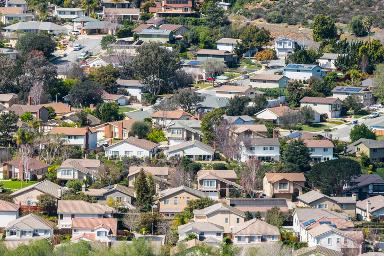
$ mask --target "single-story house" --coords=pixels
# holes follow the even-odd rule
[[[360,102],[366,106],[367,106],[371,105],[374,101],[373,93],[372,92],[369,88],[365,87],[361,87],[343,86],[336,86],[332,91],[332,97],[334,98],[338,98],[343,101],[344,100],[348,97],[350,96],[357,97],[357,98]]]
[[[251,87],[256,88],[279,88],[283,89],[287,87],[289,79],[285,76],[284,75],[264,74],[257,74],[250,77],[250,83]]]
[[[20,22],[7,26],[3,28],[6,32],[6,34],[9,33],[16,32],[33,33],[37,33],[44,32],[51,33],[57,35],[62,34],[66,34],[68,33],[67,29],[63,26],[61,26],[51,22],[31,21],[27,21],[25,22]]]
[[[116,184],[112,186],[108,186],[104,188],[96,189],[91,188],[87,189],[83,186],[83,193],[89,196],[94,199],[101,204],[107,204],[108,200],[113,200],[114,204],[120,208],[135,209],[133,204],[135,197],[134,193],[135,193],[133,188],[124,186],[119,184]]]
[[[283,75],[291,80],[296,80],[307,81],[312,78],[321,78],[325,76],[325,72],[322,69],[322,68],[317,65],[307,64],[289,64],[284,68],[283,73]]]
[[[53,237],[54,223],[48,221],[44,218],[31,213],[27,215],[12,221],[8,223],[4,230],[5,230],[5,240],[9,241],[10,240],[14,241],[17,240],[28,240],[45,239],[49,239]]]
[[[212,147],[197,140],[193,140],[195,141],[189,141],[171,146],[165,151],[164,150],[165,155],[169,158],[174,157],[181,157],[185,156],[194,160],[207,161],[213,160],[215,151]]]
[[[62,187],[48,180],[44,180],[24,188],[18,190],[14,192],[10,195],[12,198],[14,203],[19,205],[26,206],[36,206],[38,202],[38,197],[41,195],[48,195],[56,199],[60,199],[64,191]]]
[[[215,91],[215,95],[218,97],[221,97],[232,98],[236,96],[242,97],[246,97],[253,98],[256,96],[257,92],[254,88],[247,86],[240,86],[222,85],[224,86],[217,87],[213,89]]]
[[[209,243],[213,243],[212,242],[211,240],[215,240],[217,244],[221,242],[223,238],[224,229],[222,226],[208,222],[191,222],[186,224],[178,226],[179,241],[185,240],[190,234],[196,234],[198,238],[199,241],[206,241],[210,240]]]
[[[146,158],[150,158],[154,157],[157,152],[158,148],[158,144],[145,139],[140,139],[133,137],[129,137],[129,138],[116,143],[109,146],[105,148],[105,153],[106,157],[111,158],[109,157],[116,158],[129,157]]]
[[[10,222],[16,220],[18,217],[19,219],[19,213],[20,205],[9,202],[2,200],[0,200],[0,228],[5,228]]]
[[[129,104],[129,96],[124,95],[120,94],[111,94],[105,91],[104,90],[101,96],[103,101],[106,102],[114,102],[121,106],[124,106]]]
[[[158,29],[147,28],[149,29],[144,29],[136,34],[139,36],[139,40],[143,41],[144,42],[151,42],[168,43],[173,39],[173,35],[172,31],[168,30]]]
[[[131,80],[121,79],[119,78],[116,82],[118,86],[119,89],[123,89],[127,91],[131,97],[135,97],[140,103],[142,99],[142,95],[144,88],[144,84],[143,84],[138,80]]]
[[[66,159],[60,166],[57,170],[57,179],[62,181],[75,180],[85,180],[88,178],[95,180],[98,176],[98,172],[101,165],[100,160],[96,159]]]
[[[359,219],[366,221],[370,221],[374,218],[382,220],[384,217],[384,196],[382,195],[376,195],[378,196],[373,196],[368,198],[364,200],[358,201],[356,203],[356,215],[357,215]]]
[[[236,57],[232,52],[224,50],[203,49],[202,49],[201,49],[196,52],[197,58],[197,60],[203,62],[208,59],[215,59],[223,62],[229,66],[230,66],[236,63],[237,62],[237,58]]]
[[[255,218],[247,221],[234,228],[232,233],[234,238],[233,242],[235,245],[254,244],[264,242],[276,242],[280,240],[280,232],[278,227],[274,226],[263,221]]]
[[[50,134],[54,134],[62,136],[61,137],[64,141],[66,145],[79,146],[83,149],[88,150],[92,150],[96,149],[97,145],[97,133],[92,131],[89,127],[83,127],[79,128],[75,127],[54,127],[50,132]]]
[[[288,204],[286,199],[280,198],[230,198],[229,200],[228,198],[229,204],[229,205],[243,212],[258,213],[260,213],[262,217],[265,217],[267,212],[268,211],[275,207],[279,208],[281,212],[288,213],[289,209]]]

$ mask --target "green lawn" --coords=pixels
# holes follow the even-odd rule
[[[135,111],[136,109],[129,107],[125,106],[121,106],[120,108],[119,106],[119,113],[123,113],[128,112]]]
[[[260,69],[261,67],[261,65],[257,63],[253,63],[250,59],[243,59],[240,64],[241,67],[244,67],[248,69]]]
[[[384,178],[384,168],[378,168],[375,173],[379,175],[383,178]]]
[[[29,186],[33,184],[37,183],[37,181],[20,181],[14,180],[16,181],[10,180],[3,180],[5,181],[0,181],[0,185],[1,183],[5,189],[16,190]]]
[[[210,83],[199,83],[194,85],[195,88],[201,89],[205,89],[211,87],[212,87],[212,82],[208,82]]]
[[[306,125],[302,125],[302,129],[303,131],[314,132],[322,131],[322,130],[331,128],[336,125],[332,124],[326,123],[315,123],[317,124]]]
[[[228,77],[230,79],[236,78],[240,76],[241,74],[237,72],[224,72],[224,73],[223,75]]]

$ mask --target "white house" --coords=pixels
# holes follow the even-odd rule
[[[0,228],[4,228],[5,227],[12,221],[16,220],[19,216],[19,210],[20,206],[16,204],[2,200],[0,200]]]
[[[233,242],[235,245],[254,244],[265,242],[276,242],[280,240],[280,233],[278,227],[269,224],[261,220],[255,218],[245,222],[241,224],[234,228],[233,233],[233,238],[234,236]]]
[[[69,180],[84,180],[88,177],[94,180],[97,176],[99,168],[100,168],[101,164],[100,160],[96,159],[66,159],[60,166],[57,170],[57,179],[66,181]]]
[[[10,240],[25,240],[48,239],[53,236],[53,230],[54,224],[48,221],[41,217],[34,214],[30,214],[14,220],[8,223],[4,230],[6,235],[5,240],[9,241]]]
[[[339,54],[329,53],[324,53],[317,61],[320,67],[326,69],[332,70],[336,70],[336,68],[335,63],[339,56]]]
[[[257,159],[261,161],[279,161],[280,157],[280,146],[278,138],[253,138],[246,140],[242,141],[240,147],[240,161],[245,162],[250,159]]]
[[[28,9],[28,5],[26,1],[27,0],[6,0],[5,3],[5,7],[15,7],[22,8],[23,12],[26,12]],[[4,2],[3,0],[2,2]]]
[[[317,162],[321,162],[330,160],[334,159],[333,151],[334,147],[334,145],[331,141],[326,139],[322,140],[307,139],[303,141],[305,142],[304,143],[309,150],[312,161]]]
[[[360,102],[366,106],[367,106],[371,105],[374,101],[373,93],[371,92],[369,88],[365,87],[361,87],[343,86],[336,86],[332,91],[332,97],[337,98],[338,98],[343,101],[348,97],[351,96],[357,97]]]
[[[144,139],[140,139],[133,137],[129,137],[128,139],[120,141],[105,148],[105,156],[109,158],[109,157],[116,158],[128,157],[147,158],[152,158],[157,152],[158,144],[152,142]]]
[[[165,135],[168,139],[169,145],[174,145],[188,141],[201,140],[201,138],[202,134],[200,130],[201,122],[200,120],[176,120],[167,127],[165,131]]]
[[[325,76],[325,73],[320,66],[316,65],[306,64],[289,64],[284,68],[283,73],[283,75],[292,80],[297,80],[306,81],[312,78],[321,78]]]
[[[51,22],[29,21],[25,21],[27,22],[19,22],[8,26],[3,28],[6,32],[7,33],[19,32],[32,33],[37,33],[42,32],[51,33],[56,35],[63,34],[67,34],[68,32],[67,28],[64,27]]]
[[[340,99],[336,98],[313,97],[312,97],[304,97],[304,98],[300,100],[300,106],[301,108],[305,106],[310,107],[316,112],[320,114],[321,115],[326,115],[327,118],[339,118],[341,115],[341,111],[342,103]]]
[[[366,221],[368,221],[372,220],[372,217],[379,219],[383,219],[384,217],[384,197],[383,195],[380,195],[376,196],[370,197],[364,200],[358,201],[356,203],[356,213],[359,219]]]
[[[86,14],[84,14],[84,10],[80,8],[66,8],[55,6],[55,9],[53,15],[59,18],[60,19],[65,19],[72,20],[76,18],[82,17]]]
[[[174,157],[181,157],[185,156],[194,160],[201,160],[205,161],[209,160],[213,160],[214,156],[214,149],[208,145],[196,140],[192,141],[189,141],[175,145],[169,147],[168,150],[164,151],[165,155],[169,158]]]
[[[280,118],[289,113],[296,111],[297,110],[293,110],[287,106],[283,105],[279,106],[270,108],[266,108],[257,113],[256,114],[256,118],[259,119],[269,121],[271,121],[277,124],[280,124]]]
[[[100,204],[96,203],[90,203],[85,201],[79,200],[59,200],[57,209],[58,219],[58,229],[68,228],[72,228],[72,220],[75,218],[83,218],[87,219],[94,218],[111,218],[114,211],[114,209],[105,205]]]
[[[90,150],[96,149],[97,145],[97,133],[90,130],[89,127],[83,127],[79,128],[75,127],[54,127],[50,132],[50,134],[53,134],[60,135],[62,139],[65,143],[66,145],[79,146],[83,149]]]
[[[140,103],[142,99],[142,94],[144,89],[144,85],[138,80],[130,80],[120,79],[120,78],[116,81],[119,89],[122,89],[127,91],[131,97],[135,97]]]
[[[237,47],[240,42],[241,44],[241,39],[229,38],[222,38],[217,41],[216,40],[217,49],[220,50],[232,52],[234,52],[235,48]]]
[[[106,102],[114,102],[119,105],[122,106],[128,105],[129,103],[129,96],[124,95],[120,94],[111,94],[105,91],[104,90],[101,96],[103,101]]]
[[[286,88],[288,84],[289,78],[286,77],[282,75],[266,74],[257,74],[255,75],[250,77],[250,83],[251,87],[256,88]]]
[[[198,238],[199,241],[213,240],[217,242],[218,244],[223,238],[224,228],[221,226],[212,223],[206,222],[191,222],[184,225],[178,226],[179,241],[185,240],[187,238],[189,234],[196,234]]]
[[[80,240],[91,241],[96,241],[104,243],[109,243],[116,240],[117,232],[117,218],[72,218],[72,236],[71,240],[75,242]]]
[[[294,40],[289,38],[284,37],[280,37],[275,40],[275,42],[274,46],[276,53],[276,55],[279,57],[286,57],[288,54],[293,53],[297,44],[298,43]]]

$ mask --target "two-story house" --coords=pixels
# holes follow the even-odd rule
[[[317,65],[307,64],[288,64],[283,70],[283,75],[289,79],[292,80],[308,81],[312,78],[321,78],[325,76],[325,72],[322,69],[322,68]]]
[[[106,187],[97,189],[89,188],[88,189],[83,186],[82,190],[84,194],[85,194],[96,200],[99,204],[107,204],[109,200],[112,200],[113,204],[120,208],[135,209],[133,202],[135,197],[135,193],[133,188],[124,186],[119,184],[114,184],[116,185],[111,185]]]
[[[232,52],[234,52],[235,48],[241,43],[241,39],[231,38],[222,38],[218,40],[217,39],[216,44],[217,50],[227,51]]]
[[[73,19],[85,16],[85,10],[84,10],[80,8],[66,8],[55,6],[55,8],[53,14],[56,17],[60,19],[67,20],[73,20]]]
[[[268,197],[283,198],[291,200],[295,200],[297,196],[302,195],[302,190],[305,184],[306,179],[303,173],[266,173],[263,179],[263,193]]]
[[[130,132],[133,125],[136,121],[132,119],[125,119],[123,120],[108,122],[94,127],[94,130],[96,130],[97,136],[97,140],[98,142],[103,141],[110,142],[114,139],[124,140],[128,138],[129,136],[129,132]]]
[[[384,219],[384,197],[383,195],[380,195],[376,196],[370,197],[364,200],[357,201],[356,204],[356,214],[359,220],[370,221],[374,218],[380,220]]]
[[[1,200],[0,201],[0,217],[1,215],[0,222],[0,228],[5,228],[10,222],[16,220],[18,217],[19,219],[19,213],[20,205],[15,204],[7,201]]]
[[[164,110],[160,110],[153,113],[152,113],[151,117],[153,122],[158,125],[163,126],[167,126],[176,121],[177,120],[189,120],[194,119],[192,115],[182,110],[174,110],[168,111]]]
[[[127,181],[128,179],[128,186],[132,188],[134,187],[134,184],[138,175],[142,169],[146,175],[152,175],[153,178],[156,186],[156,191],[162,190],[166,188],[166,186],[168,183],[168,177],[170,173],[176,171],[176,170],[171,167],[163,166],[165,167],[153,166],[130,166],[128,172]]]
[[[340,99],[336,98],[313,97],[312,97],[304,97],[304,98],[300,100],[300,106],[301,108],[307,106],[307,107],[311,107],[313,110],[321,115],[323,115],[327,118],[339,118],[341,115],[341,111],[342,103]]]
[[[363,105],[367,106],[371,105],[374,101],[373,93],[372,92],[369,88],[365,87],[361,87],[343,86],[336,86],[332,91],[332,97],[334,98],[338,98],[343,101],[348,97],[350,96],[352,97],[356,97]]]
[[[53,237],[54,224],[41,217],[31,213],[20,218],[14,220],[8,223],[4,230],[5,230],[5,241],[12,241],[44,239],[49,239]]]
[[[158,144],[157,144],[145,139],[139,139],[135,137],[129,137],[128,139],[120,141],[105,148],[105,156],[109,158],[135,157],[140,158],[151,158],[155,156],[157,152],[158,148]]]
[[[275,40],[274,46],[276,53],[277,56],[280,57],[285,57],[294,52],[295,49],[297,45],[297,42],[293,39],[285,37],[280,37]]]
[[[131,97],[130,98],[131,101],[132,97],[138,101],[141,102],[142,98],[142,94],[144,90],[144,84],[141,83],[140,80],[130,80],[122,79],[118,78],[116,82],[118,86],[119,89],[122,89],[128,92]]]
[[[24,11],[22,12],[27,12],[28,10],[28,5],[26,1],[27,0],[6,0],[5,3],[5,7],[15,7],[20,8]]]
[[[95,241],[108,244],[111,242],[116,240],[117,234],[117,218],[73,218],[72,221],[72,236],[71,241],[75,242],[81,240],[88,240]]]
[[[176,214],[181,212],[188,206],[188,202],[192,200],[204,198],[207,196],[204,192],[197,190],[184,186],[178,186],[180,187],[166,189],[159,192],[159,200],[158,198],[159,205],[158,210],[159,208],[159,213],[166,217],[173,218]]]
[[[58,219],[58,229],[72,228],[72,220],[75,218],[83,218],[87,219],[92,218],[111,218],[114,211],[114,209],[105,205],[100,204],[96,203],[90,203],[85,201],[79,200],[59,200],[57,209]]]
[[[242,187],[236,183],[237,176],[234,170],[201,170],[197,172],[197,176],[198,190],[202,191],[211,199],[215,200],[226,197],[230,197],[230,193],[234,190],[242,191]]]
[[[347,146],[347,153],[353,154],[359,157],[362,155],[368,156],[371,162],[380,162],[384,161],[384,141],[380,141],[371,139],[368,139],[362,138],[358,140]]]
[[[357,199],[359,200],[363,200],[369,197],[375,196],[378,195],[384,195],[384,179],[378,175],[376,174],[362,174],[362,175],[352,178],[350,182],[344,186],[343,190],[343,194],[350,196],[351,195],[356,195]]]
[[[117,0],[101,0],[100,3],[101,7],[106,8],[130,8],[131,6],[131,1],[123,0],[115,1]]]
[[[281,75],[267,74],[256,74],[250,77],[250,83],[251,87],[256,88],[279,88],[283,89],[287,87],[289,79],[285,76]]]
[[[237,62],[237,58],[236,57],[232,52],[225,50],[205,49],[201,49],[196,52],[197,58],[197,60],[203,62],[209,59],[214,59],[220,61],[224,63],[229,67],[233,65]]]
[[[140,17],[140,9],[138,8],[103,8],[103,10],[101,16],[102,16],[104,20],[111,20],[115,21],[119,23],[123,23],[125,21],[139,21]]]
[[[60,135],[62,139],[66,145],[77,146],[81,147],[83,149],[88,150],[92,150],[96,149],[97,145],[97,133],[92,131],[89,127],[83,127],[79,128],[75,127],[54,127],[50,132],[50,134]]]
[[[57,170],[57,179],[65,182],[69,180],[85,180],[88,178],[95,180],[98,176],[98,172],[101,166],[100,160],[96,159],[66,159],[60,166]]]
[[[251,159],[256,159],[262,161],[279,161],[280,157],[280,144],[278,138],[251,138],[249,139],[244,139],[240,144],[240,150],[239,161],[245,162]]]
[[[253,124],[249,125],[235,125],[231,127],[230,128],[230,133],[233,138],[238,138],[243,140],[245,139],[262,138],[266,138],[268,134],[267,127],[263,124]]]
[[[22,180],[26,179],[30,180],[35,178],[40,179],[46,174],[49,165],[43,162],[36,158],[26,157],[23,159],[19,157],[3,164],[3,178],[18,179]]]
[[[188,16],[193,14],[194,13],[193,8],[194,5],[192,0],[166,0],[159,2],[155,2],[155,7],[150,7],[149,10],[150,13],[156,13],[156,16],[161,17],[177,15],[184,15]]]
[[[326,139],[320,140],[311,139],[307,139],[303,141],[305,142],[304,143],[309,150],[310,154],[310,156],[313,162],[321,162],[330,160],[334,159],[333,151],[334,147],[334,145],[332,141]]]
[[[184,142],[188,141],[201,140],[202,134],[200,130],[201,125],[201,121],[197,120],[177,120],[169,124],[165,131],[165,136],[167,137],[169,145],[175,145]]]

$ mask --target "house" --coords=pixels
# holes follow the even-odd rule
[[[253,88],[249,86],[238,86],[226,85],[222,85],[222,86],[214,88],[213,91],[215,91],[215,95],[218,97],[232,98],[237,96],[240,97],[245,97],[254,98],[257,93],[257,91]]]
[[[22,115],[27,112],[31,113],[33,117],[42,121],[43,122],[47,122],[48,120],[48,111],[44,106],[40,105],[30,105],[32,104],[24,105],[18,104],[14,104],[9,107],[9,112],[13,112],[20,117]]]
[[[145,23],[148,24],[158,27],[161,25],[166,23],[166,20],[165,19],[161,17],[155,17],[157,16],[153,17],[146,21]]]
[[[111,8],[107,8],[103,8],[102,16],[104,20],[112,20],[116,22],[121,23],[125,21],[139,21],[140,17],[140,9],[138,8],[114,8],[116,7]]]
[[[288,204],[286,199],[278,198],[231,198],[227,200],[230,206],[235,208],[243,212],[258,213],[260,213],[262,217],[265,217],[267,212],[273,208],[274,207],[278,207],[281,212],[288,213],[289,209]]]
[[[255,115],[257,119],[265,120],[267,121],[271,121],[279,125],[281,124],[281,118],[285,115],[296,112],[297,111],[290,108],[287,106],[282,105],[280,106],[270,108],[266,108],[262,110]]]
[[[85,27],[85,23],[89,22],[93,22],[98,21],[98,20],[88,16],[82,16],[77,18],[76,18],[72,20],[73,24],[73,30],[76,31],[83,31],[84,25]]]
[[[322,69],[322,68],[317,65],[307,64],[288,64],[283,70],[283,75],[290,79],[291,80],[296,80],[307,81],[311,79],[312,78],[321,78],[325,76],[325,72]]]
[[[73,124],[77,124],[82,122],[85,121],[88,126],[93,127],[101,124],[101,120],[95,116],[91,114],[87,113],[84,115],[84,119],[86,120],[80,120],[79,114],[78,113],[80,112],[72,112],[62,117],[62,121],[68,123]],[[94,132],[94,128],[92,128],[92,132]]]
[[[268,197],[280,198],[284,198],[290,200],[295,200],[297,196],[302,195],[302,190],[304,186],[306,181],[305,177],[303,173],[266,173],[263,179],[263,193]]]
[[[380,175],[374,174],[362,174],[362,175],[352,178],[350,182],[344,186],[344,190],[343,193],[347,195],[356,195],[358,200],[363,200],[369,197],[375,196],[378,195],[384,195],[384,179],[379,176]]]
[[[0,21],[5,25],[14,24],[12,23],[23,21],[31,21],[34,19],[34,15],[30,13],[24,13],[24,12],[23,8],[19,7],[0,7]]]
[[[341,86],[336,86],[332,91],[332,97],[334,98],[338,98],[343,101],[348,97],[350,96],[357,97],[357,98],[363,105],[368,106],[374,103],[374,99],[373,94],[368,88],[364,87]]]
[[[286,88],[288,84],[289,78],[283,75],[265,74],[256,74],[250,77],[250,86],[253,88],[278,88],[282,89]]]
[[[280,232],[278,227],[274,226],[263,221],[255,218],[247,221],[235,227],[232,233],[234,238],[232,242],[236,245],[244,245],[255,244],[263,242],[275,242],[280,241]]]
[[[2,29],[4,29],[6,33],[5,34],[14,32],[27,33],[38,33],[43,32],[50,33],[56,35],[63,34],[67,34],[68,32],[66,28],[62,26],[55,24],[51,22],[29,21],[25,21],[27,22],[20,22],[7,26]]]
[[[241,39],[229,38],[222,38],[218,40],[217,39],[216,44],[217,50],[225,51],[234,52],[235,48],[241,43]]]
[[[378,196],[373,196],[368,198],[364,200],[357,201],[356,204],[356,214],[359,220],[368,221],[372,221],[372,219],[376,219],[381,220],[384,218],[384,196],[382,195],[376,195]]]
[[[370,161],[375,162],[380,162],[384,161],[384,141],[380,141],[376,140],[362,138],[358,140],[349,145],[348,146],[346,150],[347,153],[353,154],[359,157],[362,155],[369,157]]]
[[[313,97],[312,97],[305,97],[300,100],[300,107],[302,108],[306,106],[306,107],[310,107],[316,112],[327,117],[328,118],[339,118],[341,115],[341,109],[342,103],[340,99],[336,98]]]
[[[101,4],[100,2],[101,7],[106,8],[131,8],[131,3],[130,1],[122,0],[117,1],[115,0],[101,0]]]
[[[230,127],[230,133],[233,138],[238,138],[242,140],[258,138],[264,138],[268,137],[268,132],[267,127],[263,124],[252,124],[248,125],[235,125],[232,127]]]
[[[234,192],[234,190],[242,191],[244,189],[236,183],[237,178],[238,178],[234,170],[201,170],[197,172],[197,182],[198,186],[197,189],[204,192],[208,197],[214,200],[218,200],[220,198],[230,197],[230,192]]]
[[[167,127],[165,131],[165,135],[167,138],[169,145],[174,145],[188,141],[190,141],[201,140],[202,134],[200,130],[201,122],[202,121],[196,120],[176,120]]]
[[[201,82],[206,81],[208,75],[211,75],[206,73],[206,69],[204,66],[202,61],[194,60],[195,59],[190,60],[186,59],[187,60],[182,60],[181,65],[183,71],[184,71],[191,76],[194,82]]]
[[[183,157],[185,156],[196,161],[209,161],[213,160],[215,152],[213,148],[208,145],[196,140],[194,141],[189,141],[170,146],[167,150],[164,151],[165,155],[169,158],[174,157]]]
[[[182,212],[187,206],[189,201],[203,198],[207,197],[205,193],[185,186],[178,186],[180,187],[166,189],[159,192],[159,200],[158,198],[159,206],[159,213],[166,217],[172,218],[178,213]]]
[[[145,166],[130,166],[128,172],[127,181],[128,179],[128,186],[133,188],[136,179],[141,170],[143,170],[145,174],[149,174],[153,177],[156,187],[157,192],[161,189],[166,189],[164,188],[167,183],[168,177],[171,172],[176,170],[170,167],[164,166],[165,167],[161,167],[155,166],[157,167]]]
[[[178,226],[179,241],[185,240],[188,236],[190,234],[196,234],[199,241],[204,241],[210,243],[214,243],[218,244],[222,241],[223,237],[224,230],[222,226],[213,223],[207,222],[191,222],[186,224]]]
[[[337,69],[335,65],[336,60],[337,60],[340,55],[339,54],[331,53],[323,53],[323,55],[318,59],[317,60],[318,63],[321,68],[331,70],[335,70]]]
[[[119,184],[114,184],[116,185],[108,186],[103,188],[97,189],[90,188],[86,189],[83,185],[83,193],[89,196],[94,199],[99,203],[105,205],[111,200],[114,204],[120,208],[135,209],[133,205],[134,197],[135,199],[134,191],[132,188],[124,186]]]
[[[279,161],[280,157],[280,144],[278,138],[244,138],[240,143],[240,148],[238,157],[240,161],[245,162],[251,159],[256,159],[262,161]]]
[[[308,192],[301,195],[297,197],[298,205],[302,207],[307,207],[323,209],[327,209],[333,211],[339,211],[347,213],[349,216],[354,217],[356,214],[356,197],[331,197],[314,190]]]
[[[319,256],[343,256],[343,253],[338,251],[332,250],[322,246],[318,245],[311,247],[304,247],[300,249],[293,252],[293,256],[310,256],[314,255]]]
[[[223,120],[225,120],[228,124],[229,125],[233,126],[240,125],[251,125],[255,124],[255,119],[247,115],[235,116],[231,116],[223,115]]]
[[[63,182],[70,180],[85,180],[88,178],[94,181],[98,176],[98,172],[101,166],[100,160],[96,159],[65,159],[57,170],[57,179]]]
[[[130,132],[133,125],[136,121],[132,119],[125,119],[123,120],[115,121],[102,124],[93,128],[96,130],[97,136],[97,141],[101,141],[106,140],[109,142],[115,139],[123,140],[128,139],[129,135],[129,131]]]
[[[125,95],[119,94],[111,94],[105,91],[104,90],[101,96],[101,97],[104,102],[114,102],[121,106],[124,106],[129,104],[129,97]]]
[[[38,202],[38,197],[41,195],[48,195],[56,199],[60,199],[63,192],[63,188],[55,183],[48,180],[44,180],[34,184],[18,190],[14,192],[10,195],[12,198],[14,203],[23,206],[36,206]]]
[[[23,11],[24,12],[28,11],[28,6],[26,0],[5,0],[5,7],[14,7],[21,8]]]
[[[114,211],[114,209],[105,205],[100,204],[96,203],[90,203],[85,201],[79,200],[59,200],[57,209],[58,219],[58,229],[68,228],[72,228],[72,220],[76,218],[83,218],[87,219],[92,218],[111,218]]]
[[[105,156],[109,158],[135,157],[140,158],[150,158],[154,157],[157,152],[158,148],[158,144],[157,144],[145,139],[140,139],[133,137],[129,137],[126,139],[111,145],[105,148]]]
[[[16,220],[18,217],[19,219],[19,213],[20,205],[19,205],[9,202],[2,200],[0,200],[0,228],[5,228],[10,222]]]
[[[54,127],[50,132],[50,134],[53,134],[60,135],[63,140],[64,140],[66,145],[77,146],[81,147],[83,149],[88,150],[92,150],[96,149],[97,145],[97,133],[93,131],[88,127],[83,127],[79,128],[75,127]]]
[[[117,218],[72,218],[72,236],[71,240],[74,241],[84,240],[87,241],[96,241],[104,243],[109,243],[116,240],[117,234]]]
[[[293,53],[297,45],[298,45],[296,41],[290,38],[284,37],[280,37],[275,40],[274,46],[276,53],[277,56],[280,57],[286,57],[290,54]]]
[[[172,31],[168,30],[157,29],[147,28],[149,29],[144,29],[136,34],[139,36],[139,40],[143,41],[144,42],[149,42],[168,43],[173,40],[173,35]]]
[[[161,30],[171,31],[175,38],[182,38],[183,36],[188,30],[184,25],[172,24],[161,24],[159,27],[160,31]]]
[[[224,233],[232,233],[233,229],[240,225],[244,223],[245,215],[243,212],[224,203],[217,203],[213,205],[202,209],[197,209],[193,210],[194,222],[212,223],[220,226],[224,228]]]
[[[205,94],[201,96],[205,97],[203,101],[198,103],[196,108],[196,112],[200,115],[204,115],[204,114],[209,112],[213,110],[213,109],[222,108],[226,107],[229,103],[229,99],[227,98],[219,97],[212,95],[205,95]]]
[[[105,34],[114,35],[118,28],[122,26],[118,24],[113,22],[107,21],[97,21],[99,20],[95,21],[86,22],[83,27],[81,33],[84,34],[90,35],[97,34]]]
[[[67,20],[72,20],[81,17],[85,16],[85,11],[81,8],[66,8],[55,6],[54,13],[53,11],[53,16],[54,16],[60,19]]]
[[[52,108],[54,111],[57,117],[62,117],[65,115],[72,113],[72,107],[68,104],[60,102],[50,102],[52,103],[42,104],[45,108]]]
[[[151,116],[153,122],[158,125],[163,126],[167,126],[177,120],[189,120],[194,119],[192,115],[182,110],[168,110],[170,111],[164,110],[158,110],[160,111],[153,112]]]
[[[310,154],[310,156],[313,162],[321,162],[331,160],[335,158],[333,154],[334,145],[332,141],[325,139],[320,140],[312,139],[305,139],[303,142],[309,150]]]
[[[5,168],[3,168],[3,178],[18,179],[22,180],[27,179],[29,180],[34,179],[41,179],[48,169],[49,165],[41,161],[36,158],[26,157],[24,161],[20,157],[5,163]]]
[[[237,62],[237,58],[236,57],[232,52],[224,50],[205,49],[201,49],[196,52],[197,60],[203,62],[207,60],[208,59],[214,59],[225,63],[229,67],[233,65]]]
[[[121,89],[126,90],[129,94],[131,98],[134,97],[135,97],[140,103],[142,99],[142,95],[144,88],[144,84],[143,84],[138,80],[129,80],[121,79],[119,78],[116,82],[117,84],[119,89]]]
[[[191,0],[166,0],[159,2],[155,2],[156,6],[154,7],[150,7],[149,10],[150,13],[156,13],[157,18],[158,17],[162,17],[169,16],[182,15],[189,16],[194,14],[193,7],[193,1]]]
[[[137,34],[138,33],[142,32],[145,29],[155,29],[155,26],[151,24],[140,24],[132,30],[132,32]]]
[[[53,237],[54,224],[41,217],[31,213],[8,223],[4,230],[5,230],[5,240],[24,240],[49,239]]]

